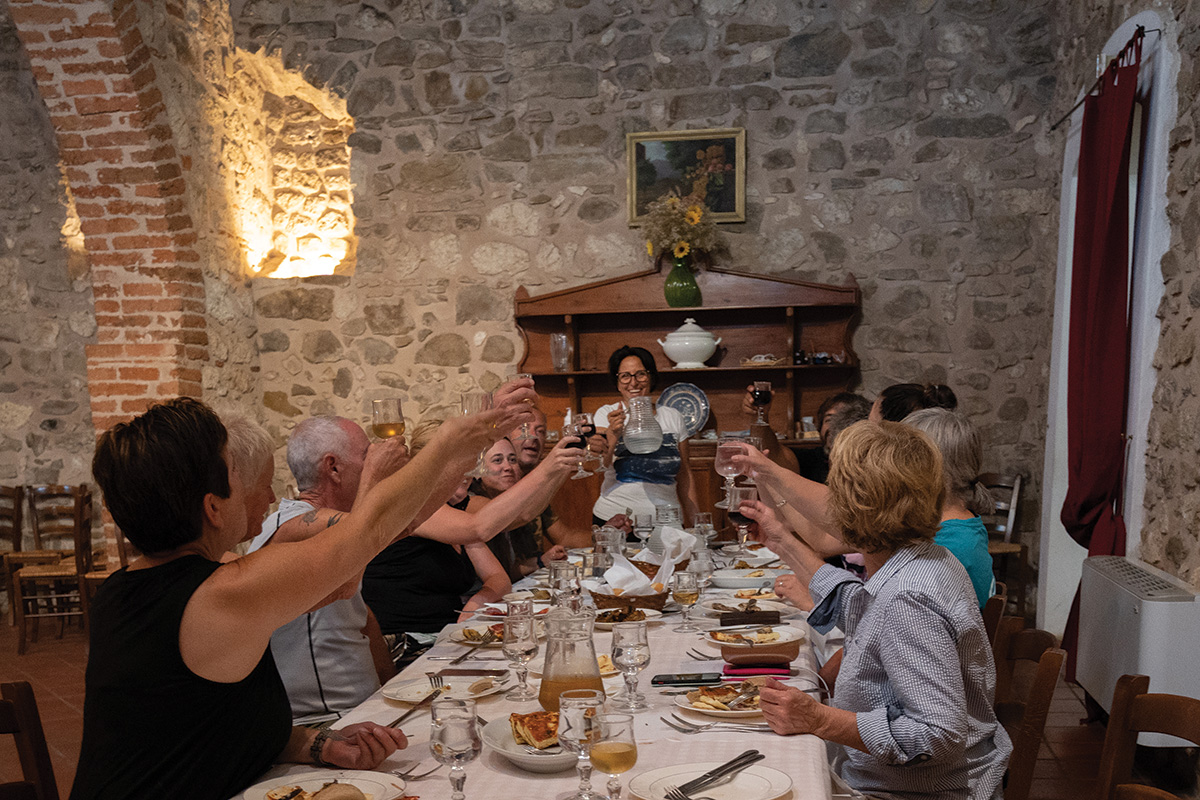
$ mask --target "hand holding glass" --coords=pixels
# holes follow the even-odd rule
[[[454,699],[442,697],[432,702],[430,748],[435,760],[452,767],[449,776],[452,789],[452,800],[465,800],[463,789],[466,777],[464,765],[476,759],[482,750],[482,743],[477,722],[475,701],[467,699]]]
[[[740,512],[740,507],[743,502],[752,502],[758,499],[757,486],[735,486],[731,493],[728,514],[730,521],[736,526],[739,546],[738,555],[745,557],[752,555],[746,548],[749,526],[753,521]]]
[[[722,437],[718,442],[714,464],[715,471],[725,479],[724,491],[725,495],[723,499],[715,503],[715,507],[725,509],[729,508],[729,497],[737,476],[742,473],[741,467],[734,463],[733,458],[744,453],[742,439],[730,437]]]

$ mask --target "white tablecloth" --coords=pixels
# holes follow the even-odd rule
[[[669,717],[672,710],[698,722],[712,722],[714,718],[674,707],[674,699],[649,686],[652,675],[662,673],[720,671],[723,665],[714,647],[707,648],[715,655],[711,663],[691,659],[685,652],[690,647],[706,648],[700,635],[671,632],[681,619],[677,613],[649,626],[652,662],[641,675],[639,688],[648,697],[651,707],[635,715],[638,763],[623,779],[624,786],[635,775],[656,768],[693,762],[723,762],[745,749],[756,748],[768,757],[759,764],[779,770],[792,777],[791,800],[829,800],[831,795],[829,769],[824,742],[812,735],[783,737],[770,733],[712,732],[690,735],[679,733],[660,721],[660,715]],[[537,774],[524,771],[486,747],[479,760],[467,766],[466,796],[471,800],[487,798],[563,798],[579,785],[575,770],[552,774]],[[436,764],[429,752],[429,713],[423,710],[401,726],[410,741],[408,748],[394,754],[380,769],[386,771],[410,766],[419,761],[425,771]],[[333,726],[338,727],[369,720],[386,725],[410,706],[383,697],[378,691]],[[463,646],[448,640],[449,631],[460,626],[451,626],[442,632],[436,645],[395,679],[392,684],[421,677],[447,666],[447,662],[429,657],[461,654]],[[524,703],[511,702],[499,694],[478,699],[477,712],[486,720],[505,718],[512,712],[529,712],[540,708],[535,700]],[[407,793],[428,800],[441,800],[451,795],[446,767],[427,778],[409,783]],[[790,682],[809,689],[816,682],[804,672],[817,666],[811,645],[806,645],[793,665],[802,673]],[[479,649],[478,654],[502,659],[497,661],[466,660],[459,667],[501,668],[506,665],[499,650]],[[314,770],[311,765],[276,765],[263,779]],[[612,634],[599,631],[594,636],[597,653],[609,652]],[[715,627],[715,620],[704,618],[697,607],[694,615],[703,628]],[[603,794],[605,775],[593,774],[593,787]],[[784,621],[808,631],[807,625],[798,618]],[[606,686],[623,686],[621,677],[606,679]],[[705,593],[705,599],[725,593]],[[536,688],[537,680],[531,676],[530,683]]]

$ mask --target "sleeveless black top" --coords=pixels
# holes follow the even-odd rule
[[[184,663],[177,644],[182,613],[193,592],[221,565],[199,556],[184,556],[157,567],[134,571],[120,570],[102,584],[91,607],[90,652],[85,678],[84,726],[80,760],[70,800],[101,798],[186,798],[225,800],[247,788],[273,763],[288,742],[292,726],[288,699],[269,648],[251,674],[237,683],[215,683],[193,674]]]

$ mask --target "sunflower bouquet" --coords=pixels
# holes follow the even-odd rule
[[[709,210],[704,203],[693,195],[681,197],[674,192],[647,205],[647,214],[644,224],[647,252],[652,257],[660,253],[666,253],[677,259],[684,259],[695,251],[710,251],[717,243],[717,231]]]

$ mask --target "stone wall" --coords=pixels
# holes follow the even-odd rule
[[[16,483],[71,483],[89,480],[94,436],[88,399],[84,346],[95,341],[96,327],[91,288],[79,233],[78,218],[68,213],[68,199],[62,183],[57,147],[45,104],[41,100],[6,4],[0,7],[0,104],[6,111],[0,118],[0,244],[0,482],[8,485]]]
[[[465,386],[493,384],[522,352],[512,321],[512,293],[522,283],[535,294],[634,271],[646,265],[641,237],[625,223],[625,139],[629,131],[737,126],[748,130],[747,223],[723,226],[729,251],[716,259],[725,266],[838,284],[855,274],[864,289],[864,316],[855,338],[867,394],[901,380],[950,382],[987,438],[987,469],[1019,469],[1032,477],[1025,512],[1032,521],[1038,510],[1057,221],[1058,153],[1045,134],[1053,89],[1052,4],[962,0],[880,0],[858,3],[797,3],[789,0],[422,2],[329,5],[250,0],[233,22],[239,47],[282,60],[313,84],[345,97],[357,130],[351,138],[358,258],[354,275],[284,284],[256,281],[265,402],[281,425],[318,409],[360,416],[369,392],[392,386],[410,395],[409,416],[448,402]]]
[[[1171,132],[1167,213],[1171,228],[1170,250],[1161,261],[1165,294],[1159,309],[1162,331],[1155,363],[1158,374],[1149,431],[1144,524],[1141,541],[1141,558],[1200,587],[1200,474],[1197,469],[1200,435],[1200,400],[1194,388],[1200,384],[1200,362],[1194,358],[1197,338],[1195,316],[1200,304],[1200,143],[1196,140],[1200,122],[1200,1],[1181,0],[1171,3],[1135,2],[1097,2],[1084,9],[1072,6],[1060,25],[1074,35],[1062,44],[1063,71],[1081,85],[1094,74],[1094,56],[1123,21],[1147,8],[1157,9],[1167,20],[1168,40],[1177,39],[1181,64],[1175,91],[1178,103],[1176,128]],[[1055,104],[1066,110],[1074,99],[1067,96],[1078,88],[1064,86]]]

